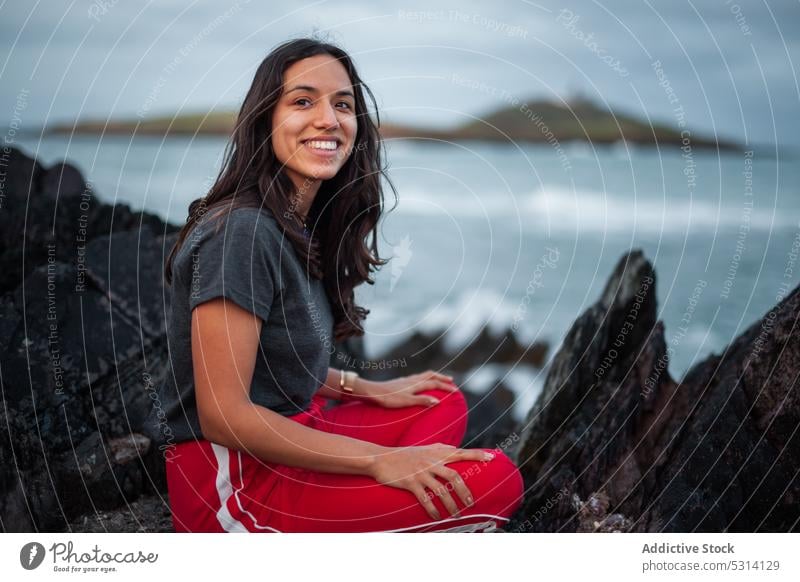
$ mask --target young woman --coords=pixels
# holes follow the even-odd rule
[[[511,460],[499,450],[460,449],[468,418],[464,397],[449,377],[432,371],[374,383],[328,366],[335,342],[363,333],[362,323],[368,312],[354,303],[354,287],[364,282],[373,283],[369,273],[386,262],[378,257],[377,225],[383,209],[381,141],[366,108],[365,88],[349,56],[339,48],[310,38],[285,42],[264,59],[244,100],[221,172],[207,196],[191,203],[187,220],[168,259],[165,273],[172,299],[168,330],[171,372],[161,394],[169,495],[175,531],[327,532],[489,530],[504,524],[521,502],[522,478]],[[326,399],[348,400],[325,410]]]

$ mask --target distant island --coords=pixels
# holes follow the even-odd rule
[[[663,124],[653,124],[603,108],[585,98],[576,98],[565,104],[539,100],[496,109],[470,122],[448,129],[436,129],[383,122],[380,129],[383,139],[405,138],[438,141],[478,140],[496,142],[548,143],[578,141],[606,144],[625,141],[639,145],[687,145],[679,130]],[[119,120],[86,120],[74,124],[58,124],[45,128],[44,134],[81,134],[173,136],[228,136],[232,132],[237,113],[233,111],[217,111],[208,113],[197,113]],[[734,143],[685,132],[692,147],[737,150],[741,147]]]

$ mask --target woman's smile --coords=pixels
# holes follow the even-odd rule
[[[324,139],[313,139],[304,141],[303,145],[314,154],[324,158],[335,158],[341,154],[341,147],[338,140]]]

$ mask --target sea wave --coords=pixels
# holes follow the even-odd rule
[[[522,230],[569,232],[634,232],[678,234],[723,231],[740,228],[744,223],[752,230],[768,230],[796,228],[798,222],[786,213],[768,208],[750,208],[741,201],[723,200],[722,204],[705,199],[666,199],[652,194],[624,197],[607,192],[587,189],[572,190],[558,186],[545,186],[527,194],[513,195],[505,192],[483,195],[438,192],[434,195],[415,191],[401,193],[396,212],[402,216],[416,216],[447,217],[456,222],[463,219],[489,221],[502,220],[506,229],[520,226]]]

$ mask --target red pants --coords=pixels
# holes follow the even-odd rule
[[[264,462],[246,453],[203,440],[178,443],[167,450],[167,480],[174,527],[176,532],[285,532],[488,531],[505,524],[522,502],[523,480],[514,463],[499,449],[488,449],[496,454],[492,461],[457,461],[447,465],[460,473],[474,500],[474,505],[466,508],[451,486],[451,494],[461,513],[461,517],[453,518],[436,495],[433,501],[443,519],[434,522],[411,491],[382,484],[367,476],[326,473]],[[439,403],[431,407],[417,406],[389,409],[357,400],[323,411],[324,399],[316,394],[309,409],[289,418],[315,429],[394,447],[441,443],[459,446],[464,436],[467,422],[467,407],[462,393],[433,389],[422,392],[440,399]]]

